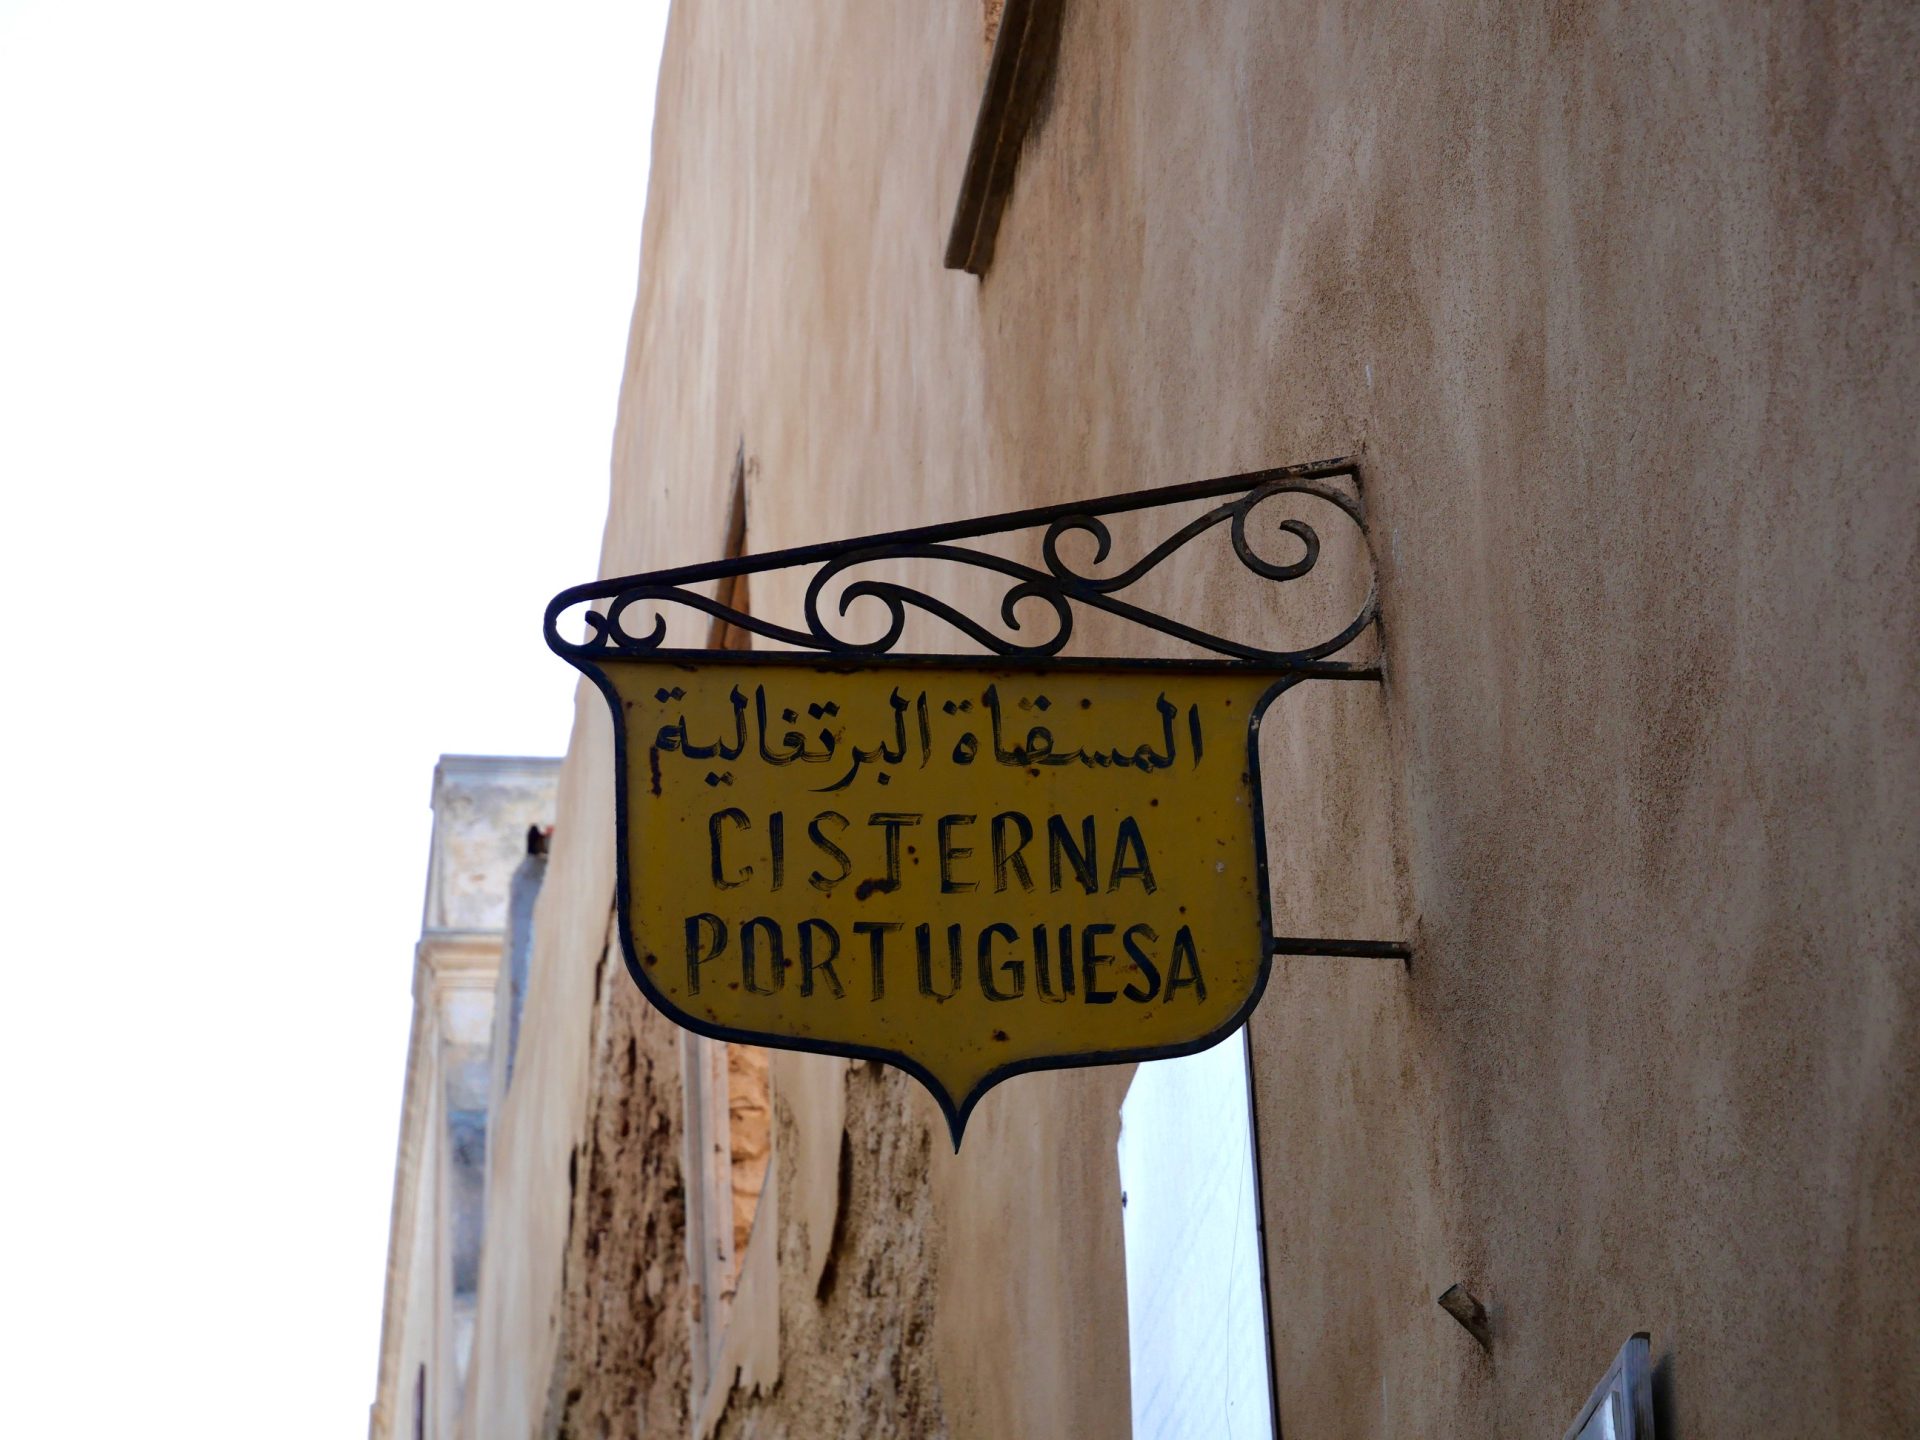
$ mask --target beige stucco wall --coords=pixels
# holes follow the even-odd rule
[[[680,3],[665,47],[641,283],[616,435],[606,574],[717,555],[736,448],[748,456],[753,550],[1344,453],[1362,456],[1385,606],[1385,693],[1304,694],[1269,721],[1271,847],[1281,929],[1414,936],[1417,963],[1281,961],[1253,1027],[1280,1404],[1289,1436],[1557,1433],[1630,1329],[1650,1328],[1674,1435],[1902,1435],[1920,1428],[1920,1074],[1916,1074],[1919,532],[1914,174],[1920,13],[1902,3],[1493,6],[1376,4],[1069,5],[1057,74],[982,284],[938,264],[985,67],[978,5]],[[1127,1433],[1125,1298],[1113,1142],[1124,1069],[1018,1079],[982,1103],[958,1158],[921,1141],[934,1107],[905,1081],[842,1066],[853,1256],[895,1257],[868,1291],[817,1280],[841,1115],[791,1104],[831,1080],[775,1083],[781,1208],[779,1378],[727,1408],[723,1434],[904,1434],[1108,1436]],[[654,1158],[673,1146],[671,1048],[606,989],[611,870],[611,741],[599,696],[580,696],[514,1092],[500,1121],[478,1353],[480,1434],[551,1434],[585,1372],[620,1416],[619,1365],[656,1391],[683,1336],[665,1318],[639,1347],[608,1287],[664,1296],[674,1282],[584,1260],[578,1157],[630,1083],[616,1022],[660,1065]],[[1432,1304],[1458,1279],[1493,1306],[1491,1357]],[[1186,571],[1186,594],[1224,616],[1250,599],[1219,572]],[[890,1348],[917,1370],[858,1386]],[[792,601],[755,581],[756,611]]]

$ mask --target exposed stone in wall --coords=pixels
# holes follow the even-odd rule
[[[1005,0],[982,0],[983,8],[983,40],[990,49],[996,39],[1003,13]]]
[[[937,1440],[948,1433],[932,1337],[938,1234],[927,1176],[933,1138],[907,1076],[872,1063],[854,1062],[846,1072],[846,1126],[840,1151],[840,1199],[828,1258],[816,1284],[804,1260],[809,1248],[796,1205],[782,1205],[780,1242],[781,1376],[769,1394],[736,1395],[715,1432],[719,1440],[835,1440],[844,1436]],[[790,1184],[794,1169],[794,1115],[777,1092],[775,1165],[780,1184]]]
[[[772,1119],[769,1080],[769,1054],[762,1046],[730,1044],[726,1045],[733,1254],[731,1281],[737,1281],[751,1232],[770,1157]]]
[[[556,1440],[600,1440],[609,1435],[685,1435],[689,1421],[690,1347],[678,1031],[643,999],[614,955],[602,959],[586,1140],[573,1165],[573,1205],[560,1324],[563,1330],[549,1407],[548,1433]]]

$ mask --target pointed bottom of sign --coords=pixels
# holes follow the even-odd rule
[[[958,1112],[943,1106],[945,1112],[954,1152],[957,1156],[960,1151],[968,1112]]]
[[[959,1154],[966,1124],[976,1103],[982,1098],[993,1082],[991,1081],[968,1094],[960,1105],[956,1106],[943,1088],[933,1085],[927,1087],[941,1108],[946,1120],[955,1155]]]
[[[960,1152],[967,1125],[978,1103],[1000,1083],[1017,1075],[1042,1069],[1061,1068],[1058,1064],[1041,1063],[1037,1064],[1021,1063],[1008,1066],[990,1073],[956,1099],[954,1095],[934,1074],[902,1055],[889,1055],[882,1062],[904,1072],[927,1092],[939,1107],[956,1155]]]
[[[941,1111],[955,1155],[959,1153],[967,1124],[976,1105],[999,1082],[1018,1072],[1010,1070],[988,1076],[958,1099],[929,1071],[902,1055],[889,1055],[881,1062],[902,1071],[921,1086],[933,1099]]]

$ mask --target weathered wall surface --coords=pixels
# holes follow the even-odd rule
[[[610,944],[599,966],[586,1139],[569,1159],[568,1180],[572,1201],[559,1326],[560,1338],[544,1433],[585,1438],[616,1434],[682,1435],[688,1424],[690,1361],[679,1031],[645,1001],[625,973],[616,944]]]
[[[1402,782],[1420,962],[1409,980],[1327,962],[1290,962],[1255,1022],[1283,1416],[1289,1434],[1552,1433],[1628,1329],[1653,1330],[1679,1435],[1901,1434],[1920,1423],[1920,1214],[1916,1210],[1916,752],[1915,97],[1900,77],[1917,36],[1911,7],[1568,6],[1525,23],[1498,9],[1296,5],[1070,15],[1049,124],[1024,168],[986,287],[996,472],[1163,477],[1364,448],[1387,604],[1389,750]],[[1385,873],[1389,858],[1350,826],[1317,824],[1273,837],[1303,930],[1336,914],[1353,869]],[[1454,1278],[1492,1298],[1500,1339],[1488,1362],[1431,1305]],[[1339,754],[1341,717],[1303,715],[1302,749]]]
[[[643,272],[619,421],[604,568],[620,573],[719,553],[735,450],[749,457],[752,550],[1346,453],[1362,455],[1387,614],[1385,694],[1305,695],[1272,720],[1271,845],[1282,929],[1415,935],[1417,965],[1282,961],[1253,1026],[1280,1403],[1289,1436],[1556,1433],[1631,1329],[1651,1329],[1674,1436],[1901,1435],[1920,1428],[1920,1076],[1917,1072],[1920,532],[1914,176],[1920,12],[1902,3],[1492,6],[1371,4],[1070,5],[1055,79],[983,283],[939,268],[984,65],[978,5],[681,3],[663,62]],[[926,1141],[934,1107],[898,1077],[845,1076],[846,1224],[820,1261],[822,1127],[792,1112],[776,1067],[775,1186],[782,1187],[778,1379],[737,1397],[720,1424],[727,1434],[1124,1435],[1127,1429],[1125,1301],[1113,1141],[1125,1070],[1018,1079],[983,1102],[959,1158]],[[567,1162],[625,1083],[619,1048],[590,1042],[611,881],[611,747],[598,695],[585,695],[567,773],[516,1089],[502,1123],[519,1186],[490,1233],[481,1340],[502,1372],[531,1365],[541,1391],[498,1378],[498,1435],[536,1434],[549,1376],[585,1365],[570,1318],[640,1266],[570,1264]],[[1496,1341],[1487,1358],[1431,1302],[1454,1279],[1491,1301]],[[1272,601],[1194,569],[1181,587],[1218,614]],[[672,1205],[664,1173],[634,1191]],[[758,612],[793,600],[755,582]],[[617,1205],[593,1224],[646,1224]]]
[[[733,1440],[856,1435],[884,1440],[943,1440],[950,1432],[941,1387],[941,1357],[934,1343],[938,1226],[928,1175],[931,1154],[943,1142],[922,1112],[924,1097],[907,1077],[875,1064],[791,1056],[814,1074],[775,1090],[778,1235],[756,1234],[756,1243],[777,1242],[778,1372],[759,1385],[743,1384],[711,1405],[711,1435]],[[804,1191],[801,1169],[819,1160],[836,1187],[830,1206],[812,1211],[791,1199]],[[839,1102],[805,1108],[821,1086],[840,1088]],[[826,1234],[809,1234],[809,1219],[826,1219]],[[823,1134],[822,1113],[844,1123]],[[756,1299],[743,1287],[740,1304]]]

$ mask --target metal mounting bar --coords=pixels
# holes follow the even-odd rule
[[[1411,964],[1412,948],[1408,943],[1296,937],[1275,937],[1270,944],[1269,953],[1278,956],[1317,956],[1339,958],[1395,959]]]
[[[1099,612],[1205,652],[1207,664],[1254,668],[1279,675],[1336,677],[1376,671],[1372,664],[1334,658],[1357,640],[1378,618],[1377,588],[1371,585],[1357,611],[1331,634],[1309,645],[1284,650],[1224,633],[1215,619],[1191,623],[1121,597],[1170,557],[1216,527],[1224,527],[1241,568],[1275,584],[1300,579],[1315,568],[1322,544],[1310,523],[1290,515],[1276,526],[1302,548],[1295,559],[1274,561],[1256,551],[1247,531],[1252,513],[1295,495],[1325,502],[1364,532],[1365,518],[1355,461],[1332,460],[849,539],[599,581],[565,590],[549,604],[545,629],[549,647],[575,663],[622,655],[665,658],[698,653],[666,646],[666,607],[688,608],[791,649],[759,653],[776,660],[800,651],[836,659],[951,660],[955,655],[905,655],[899,648],[910,609],[943,623],[992,656],[1074,665],[1089,659],[1064,656],[1079,612]],[[726,577],[812,566],[798,626],[746,614],[693,587]],[[994,576],[1003,584],[996,630],[934,595],[885,575],[862,578],[848,572],[894,560],[919,563],[927,575],[960,572]],[[1107,574],[1095,573],[1114,547],[1105,517],[1215,498],[1223,501],[1179,527],[1132,564]],[[1037,565],[961,542],[1039,530]],[[840,634],[850,605],[876,601],[887,623],[872,639]],[[1094,555],[1083,565],[1061,554],[1061,540],[1077,532],[1091,539]],[[1202,663],[1102,656],[1096,663],[1124,668]],[[583,641],[562,637],[558,624],[570,610],[586,627]],[[651,611],[651,628],[628,629],[624,621],[633,607],[637,616]]]

